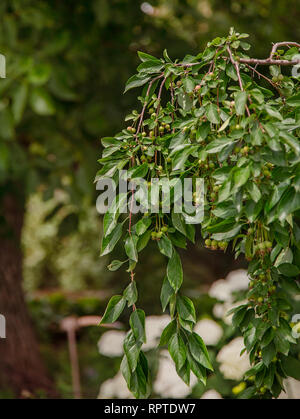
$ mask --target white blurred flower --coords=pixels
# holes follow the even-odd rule
[[[201,399],[222,399],[222,396],[216,391],[212,389],[207,391],[202,395]]]
[[[231,300],[232,296],[232,291],[230,285],[226,280],[221,279],[216,281],[215,281],[210,288],[209,292],[209,296],[213,298],[215,298],[221,301],[226,301]]]
[[[221,319],[224,315],[224,304],[220,303],[218,303],[214,305],[213,310],[213,314],[216,318],[220,318]]]
[[[153,15],[155,14],[155,10],[153,6],[147,2],[143,2],[141,5],[141,8],[142,12],[148,15]]]
[[[168,315],[164,315],[160,316],[150,316],[146,317],[145,322],[146,338],[146,342],[143,346],[143,350],[147,351],[147,350],[151,349],[156,348],[159,342],[160,337],[164,328],[170,323],[171,319]]]
[[[103,334],[99,340],[97,345],[98,347],[99,352],[103,355],[110,357],[115,357],[122,356],[123,354],[123,343],[126,335],[125,332],[121,331],[108,331]]]
[[[284,387],[286,392],[284,392],[282,391],[279,397],[279,399],[300,399],[300,381],[297,380],[290,377],[288,379],[284,380]]]
[[[238,269],[230,272],[224,280],[228,281],[231,287],[232,291],[236,291],[245,290],[248,288],[249,280],[248,275],[246,270],[242,269]]]
[[[165,350],[160,353],[158,374],[154,383],[154,391],[158,394],[164,398],[183,398],[187,396],[191,393],[192,388],[197,382],[196,378],[192,373],[191,375],[190,386],[187,386],[178,375],[175,368],[174,363],[169,354],[168,351]]]
[[[195,326],[194,331],[200,335],[204,341],[206,345],[216,345],[219,341],[223,334],[223,330],[221,326],[213,320],[209,319],[203,319],[198,322],[197,322]]]
[[[220,370],[225,378],[235,380],[241,380],[244,374],[250,367],[249,360],[245,351],[241,357],[240,353],[244,347],[243,339],[240,337],[234,339],[220,350],[217,356],[217,360],[220,364]]]
[[[242,269],[238,269],[229,273],[225,279],[221,279],[214,282],[210,288],[209,293],[210,296],[224,302],[231,302],[233,298],[232,295],[233,292],[247,289],[249,280],[247,275],[247,271]]]
[[[116,376],[112,378],[107,380],[101,385],[98,397],[98,399],[107,399],[111,398],[124,399],[129,399],[133,398],[133,396],[129,390],[121,372],[119,371]]]

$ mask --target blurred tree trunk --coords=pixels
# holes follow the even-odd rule
[[[18,201],[14,192],[4,194],[1,207],[1,213],[4,218],[1,223],[0,240],[0,314],[4,315],[6,319],[6,339],[0,339],[0,366],[1,386],[12,390],[18,397],[38,390],[43,391],[49,395],[54,393],[53,385],[47,374],[39,351],[37,342],[27,309],[22,288],[22,255],[20,245],[21,233],[24,215],[24,208]]]

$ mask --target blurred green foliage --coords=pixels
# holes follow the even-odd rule
[[[51,197],[55,188],[63,188],[81,207],[81,195],[87,196],[91,203],[93,196],[93,179],[96,168],[95,149],[99,146],[96,138],[119,129],[124,115],[132,103],[134,95],[121,96],[125,80],[133,73],[137,62],[136,51],[143,50],[160,55],[164,47],[168,48],[170,55],[183,56],[187,51],[194,52],[216,35],[223,36],[232,24],[240,31],[250,33],[258,55],[266,55],[272,41],[300,38],[298,0],[283,1],[259,0],[224,1],[214,0],[159,0],[148,3],[139,1],[113,0],[63,1],[2,0],[0,7],[1,22],[0,33],[0,52],[7,57],[7,78],[0,82],[0,180],[3,187],[12,181],[17,183],[19,190],[28,194],[42,186],[45,199]]]
[[[196,53],[209,39],[227,34],[230,26],[235,26],[238,31],[251,33],[251,43],[256,47],[252,54],[263,58],[268,54],[271,42],[300,39],[300,13],[298,0],[151,0],[147,2],[132,0],[88,0],[82,1],[62,0],[0,0],[0,53],[6,55],[6,79],[0,79],[0,197],[13,189],[25,202],[33,192],[40,192],[28,204],[23,243],[25,251],[25,288],[31,291],[36,288],[59,287],[75,290],[91,287],[101,288],[109,277],[98,258],[99,222],[94,212],[95,191],[93,181],[97,168],[96,155],[100,155],[98,138],[119,130],[129,109],[134,106],[135,93],[122,94],[125,81],[134,73],[138,61],[136,53],[139,49],[158,56],[167,48],[171,57],[182,57],[187,53]],[[103,305],[84,298],[85,310],[56,293],[49,298],[56,301],[50,305],[46,299],[34,299],[30,302],[31,312],[36,321],[49,365],[58,369],[58,388],[67,394],[70,390],[70,376],[65,339],[54,341],[62,352],[54,350],[54,344],[48,345],[53,336],[49,331],[65,314],[99,314]],[[149,311],[156,312],[151,295],[152,287],[159,287],[164,266],[162,256],[151,250],[142,257],[141,284],[142,305]],[[82,347],[82,352],[91,365],[98,365],[98,354],[92,339],[92,344]],[[195,268],[198,261],[194,254],[192,259],[188,254],[185,263],[191,272],[202,272],[203,268]],[[115,277],[111,285],[122,288],[126,281]],[[107,374],[106,361],[100,360],[100,370]],[[64,191],[62,203],[55,194],[57,190]],[[209,312],[211,303],[206,301],[203,307]],[[42,204],[40,195],[49,202]]]

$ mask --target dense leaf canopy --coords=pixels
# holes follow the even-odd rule
[[[178,214],[174,209],[177,200],[174,181],[189,178],[203,178],[205,183],[204,218],[201,224],[201,232],[206,246],[214,250],[230,248],[237,255],[244,254],[249,262],[249,281],[248,303],[234,309],[233,325],[242,331],[246,349],[253,367],[246,377],[254,377],[254,384],[245,390],[244,397],[257,395],[268,397],[279,395],[286,372],[285,366],[291,362],[289,355],[292,344],[296,343],[288,320],[292,310],[291,295],[299,293],[300,239],[299,215],[300,207],[300,151],[299,138],[300,104],[299,76],[291,76],[291,68],[300,45],[296,43],[275,44],[268,58],[258,64],[268,65],[268,75],[262,75],[248,54],[250,46],[246,41],[247,35],[231,31],[227,38],[218,37],[208,44],[204,51],[194,56],[188,55],[180,62],[171,60],[166,50],[161,60],[143,52],[138,54],[142,62],[138,67],[138,73],[128,80],[125,91],[144,86],[142,95],[138,97],[142,110],[135,110],[125,118],[131,124],[114,137],[107,137],[102,140],[104,150],[100,162],[103,166],[96,179],[111,178],[118,182],[118,169],[128,169],[129,180],[140,176],[148,182],[154,178],[167,179],[171,186],[171,214],[164,213],[161,205],[158,213],[146,212],[138,217],[133,214],[129,205],[129,217],[122,217],[120,210],[125,194],[117,196],[115,203],[104,217],[104,235],[102,243],[102,254],[109,254],[122,237],[124,241],[125,262],[113,261],[109,268],[115,270],[127,262],[132,281],[122,296],[112,296],[102,322],[115,321],[128,303],[133,309],[130,319],[131,328],[124,342],[124,356],[121,368],[130,390],[138,397],[146,397],[149,390],[149,380],[146,359],[141,349],[144,341],[144,311],[136,308],[137,296],[134,271],[139,255],[151,238],[157,242],[159,251],[168,258],[167,271],[162,287],[161,296],[163,311],[168,307],[173,321],[163,331],[161,345],[167,344],[178,374],[188,385],[191,371],[204,383],[211,366],[206,348],[200,336],[194,333],[195,311],[192,301],[179,292],[184,277],[177,248],[185,248],[187,239],[194,242],[195,226],[189,223],[188,214]],[[201,204],[201,197],[195,191],[192,198],[196,206]],[[133,189],[127,193],[131,200],[140,192]],[[300,363],[294,359],[298,372]]]

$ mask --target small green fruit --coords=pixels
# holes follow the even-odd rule
[[[212,240],[211,245],[213,248],[217,248],[218,246],[218,242],[216,240]]]
[[[211,239],[206,239],[205,241],[205,245],[208,247],[210,247],[212,242],[211,243]]]
[[[218,185],[214,185],[213,190],[214,192],[218,192],[220,188],[220,186]]]

